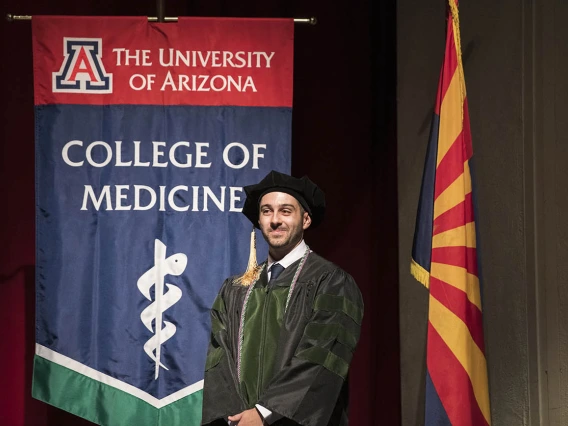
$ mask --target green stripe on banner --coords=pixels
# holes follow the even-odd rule
[[[34,359],[34,373],[32,389],[33,397],[100,425],[113,426],[199,426],[201,420],[202,390],[193,393],[159,409],[132,395],[88,377],[36,355]]]
[[[179,400],[160,409],[159,414],[160,419],[159,424],[161,426],[198,426],[201,424],[202,412],[202,390],[200,390]]]

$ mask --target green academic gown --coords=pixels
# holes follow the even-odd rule
[[[332,426],[347,425],[348,392],[347,379],[349,365],[360,335],[360,327],[363,314],[363,304],[360,292],[351,276],[335,265],[314,253],[310,253],[305,261],[289,299],[290,287],[301,260],[287,267],[276,280],[269,285],[265,267],[252,289],[235,283],[235,277],[225,280],[211,311],[212,331],[206,364],[203,398],[202,425],[227,425],[226,418],[259,404],[284,417],[272,425]]]

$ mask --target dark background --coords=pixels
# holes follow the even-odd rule
[[[292,170],[295,175],[307,175],[325,190],[329,211],[323,225],[305,237],[316,252],[337,263],[353,275],[362,291],[366,306],[362,335],[351,372],[351,425],[400,425],[400,400],[398,279],[396,101],[396,10],[394,1],[353,0],[342,4],[319,0],[295,1],[177,1],[166,1],[165,16],[318,17],[317,26],[296,24]],[[0,301],[1,347],[0,426],[46,426],[85,425],[91,423],[31,398],[32,363],[34,351],[34,132],[31,38],[30,22],[2,22],[1,80],[3,84],[2,109],[2,134],[0,144]],[[30,0],[5,0],[2,13],[37,15],[156,15],[155,1],[81,1],[59,0],[41,3]],[[436,24],[444,28],[442,15]]]

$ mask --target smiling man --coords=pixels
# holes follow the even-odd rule
[[[307,176],[300,179],[272,171],[259,183],[244,188],[247,198],[242,211],[262,233],[269,246],[268,260],[243,276],[231,277],[224,282],[211,310],[212,332],[205,370],[202,425],[220,425],[259,426],[265,425],[340,426],[347,425],[348,389],[347,377],[350,362],[359,338],[363,307],[361,295],[352,277],[337,266],[311,251],[303,239],[304,231],[321,223],[325,210],[324,193]]]

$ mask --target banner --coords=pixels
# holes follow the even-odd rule
[[[33,34],[36,135],[36,206],[37,212],[36,345],[32,396],[101,425],[200,425],[201,393],[209,330],[209,309],[225,277],[244,272],[248,260],[251,223],[240,213],[244,200],[243,186],[257,182],[272,169],[290,173],[293,39],[293,20],[182,18],[176,23],[148,23],[144,17],[33,17]],[[267,254],[266,246],[260,243],[259,256]]]
[[[475,215],[472,172],[473,153],[464,74],[461,55],[458,8],[458,0],[448,0],[448,10],[445,54],[438,89],[420,196],[411,265],[411,271],[415,278],[430,289],[429,303],[426,371],[425,426],[453,425],[458,426],[489,426],[491,422],[490,405],[482,319],[481,286],[478,270]]]

